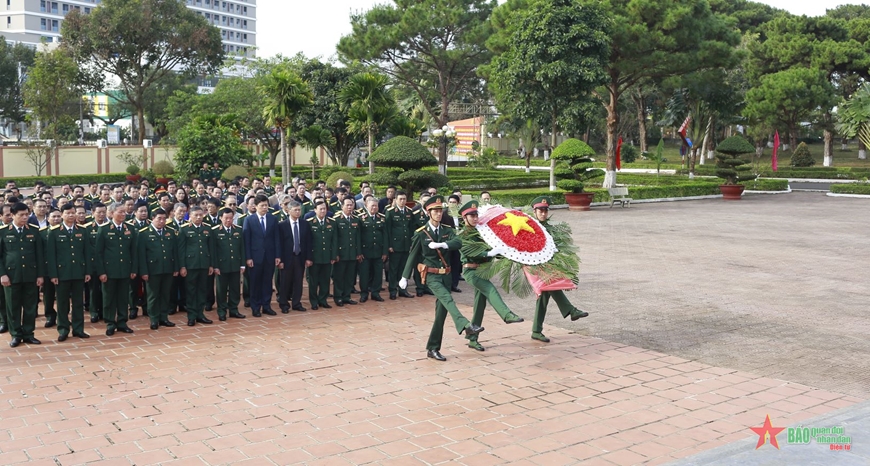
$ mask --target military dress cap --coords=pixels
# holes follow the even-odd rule
[[[478,213],[479,201],[475,200],[471,200],[461,206],[460,211],[461,216],[469,215],[477,215]]]
[[[549,209],[552,204],[552,199],[548,196],[539,196],[532,201],[532,207],[536,209]]]
[[[424,204],[424,209],[427,211],[434,209],[444,209],[444,201],[443,196],[437,195],[429,198]]]

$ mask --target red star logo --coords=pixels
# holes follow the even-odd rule
[[[772,427],[771,421],[768,414],[762,427],[749,427],[752,431],[759,435],[759,439],[755,449],[757,449],[764,445],[767,440],[767,436],[769,433],[769,440],[771,445],[778,449],[779,447],[776,437],[781,431],[786,429],[783,427]]]

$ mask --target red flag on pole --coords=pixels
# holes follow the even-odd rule
[[[689,115],[684,121],[678,130],[678,134],[679,133],[684,143],[690,148],[692,147],[692,143],[688,140],[687,135],[687,131],[689,126],[691,122],[691,115]]]
[[[617,146],[616,149],[616,166],[617,170],[621,170],[621,148],[623,141],[622,137],[620,136],[618,140]]]
[[[778,162],[777,158],[778,150],[780,143],[780,138],[777,130],[774,139],[774,143],[773,147],[771,164],[772,162],[772,171],[776,172],[778,168]]]

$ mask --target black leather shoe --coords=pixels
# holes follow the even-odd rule
[[[377,295],[372,295],[371,299],[378,302],[384,302],[384,300],[381,296]]]
[[[396,300],[397,298],[397,296],[392,294],[390,294],[389,297],[390,300]]]
[[[341,307],[345,306],[344,305],[344,303],[339,301],[337,301],[335,302],[336,306]]]
[[[251,307],[250,302],[246,301],[244,303],[244,307],[249,308]]]
[[[109,336],[113,336],[115,332],[115,329],[107,329],[106,331],[106,335]]]
[[[242,314],[238,313],[231,313],[230,312],[229,317],[240,319],[242,319],[246,318],[246,316]]]
[[[138,309],[134,308],[129,311],[129,315],[128,319],[131,320],[135,320],[138,316]]]
[[[35,338],[31,337],[27,338],[22,339],[22,340],[24,343],[37,345],[41,344],[41,341]]]
[[[12,338],[12,339],[9,344],[11,346],[10,347],[14,348],[18,346],[22,343],[22,340],[21,339],[16,337],[17,338]]]
[[[73,332],[73,336],[79,338],[85,339],[90,338],[90,335],[84,332],[80,333]]]
[[[311,306],[311,309],[314,310],[318,310],[319,308],[320,307],[316,304],[315,304]]]
[[[288,314],[290,312],[289,308],[281,308],[282,315],[283,314]]]
[[[461,293],[463,291],[457,287],[452,287],[451,290],[451,292]]]
[[[60,342],[66,341],[68,337],[67,335],[59,335],[57,341]]]
[[[398,295],[398,296],[406,298],[414,298],[414,296],[410,294],[406,291],[400,291]]]
[[[50,328],[55,326],[56,324],[56,318],[54,317],[52,317],[47,319],[44,326],[47,328]]]
[[[187,325],[193,327],[191,326],[195,326],[196,322],[196,320],[188,320]]]
[[[425,294],[422,292],[417,292],[416,295],[416,297],[421,297]]]
[[[262,317],[262,315],[260,311],[256,311],[252,312],[253,317],[257,317],[258,318]]]
[[[221,315],[223,316],[219,316],[219,321],[223,321],[222,322],[227,320],[227,319],[226,315]]]
[[[368,301],[368,295],[362,295],[360,298],[359,303],[364,303]]]
[[[320,306],[326,309],[331,309],[332,307],[331,305],[327,304],[321,304]]]
[[[0,325],[0,334],[7,333],[8,331],[8,329],[6,325]]]
[[[292,310],[298,311],[301,312],[306,312],[307,310],[307,309],[300,305],[300,306],[293,307]]]
[[[122,328],[118,328],[117,330],[124,333],[130,334],[134,333],[134,331],[128,327],[124,327]]]
[[[480,332],[484,331],[484,328],[473,324],[469,324],[463,330],[467,336],[475,335],[480,333]]]
[[[197,318],[196,321],[198,323],[207,324],[211,324],[214,322],[204,317],[202,318]]]
[[[571,321],[575,321],[581,318],[587,317],[589,315],[588,312],[580,310],[576,308],[574,308],[574,309],[571,313]]]
[[[173,315],[177,313],[178,312],[177,309],[172,309],[168,311],[168,315]]]
[[[100,321],[100,317],[96,316],[92,316],[90,320],[91,323],[98,323]]]
[[[350,300],[344,301],[344,304],[356,305],[359,304],[358,302],[351,299]]]
[[[274,316],[278,314],[273,310],[269,308],[264,308],[262,311],[262,313],[267,315]]]
[[[437,350],[428,350],[427,353],[427,357],[430,358],[434,359],[438,361],[446,361],[446,357],[445,357]]]
[[[359,289],[358,291],[355,287],[353,289],[352,287],[351,293],[360,293]]]
[[[158,323],[160,326],[169,327],[175,327],[176,325],[176,324],[170,321],[166,320],[165,321],[161,321]]]
[[[158,330],[159,326],[159,324],[157,323],[154,323],[150,324],[150,329],[153,330]]]

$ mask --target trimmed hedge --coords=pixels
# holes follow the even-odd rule
[[[769,167],[760,171],[759,176],[769,178],[806,178],[829,179],[853,179],[857,180],[870,177],[870,168],[856,167],[788,167],[780,168],[777,172],[773,172]],[[715,176],[715,167],[711,166],[696,166],[696,175],[707,176],[705,175]],[[678,170],[677,174],[687,174],[689,170]]]
[[[847,194],[853,194],[870,195],[870,184],[866,183],[844,183],[840,184],[832,184],[830,187],[830,192],[834,193]]]
[[[721,194],[718,181],[688,181],[665,186],[641,186],[629,187],[629,196],[636,200],[701,196]],[[528,205],[536,196],[547,195],[551,196],[555,204],[565,204],[564,191],[551,192],[547,190],[526,189],[516,190],[490,191],[494,202],[504,202],[516,206]],[[593,202],[607,202],[610,198],[606,188],[590,188],[585,191],[594,193]]]
[[[544,178],[538,179],[521,177],[517,178],[513,177],[495,178],[487,178],[465,179],[457,180],[451,177],[450,184],[453,188],[472,191],[477,190],[490,190],[514,188],[531,188],[549,185],[549,178]]]
[[[42,181],[51,186],[60,186],[67,183],[74,185],[79,185],[86,186],[89,182],[106,183],[122,183],[126,181],[126,173],[114,173],[110,174],[71,175],[53,176],[41,176],[19,177],[0,178],[0,184],[5,185],[9,181],[14,181],[20,187],[30,187],[34,186],[36,181]]]
[[[759,179],[755,180],[750,180],[738,183],[746,186],[746,190],[763,191],[787,191],[789,184],[787,180],[783,179]]]

